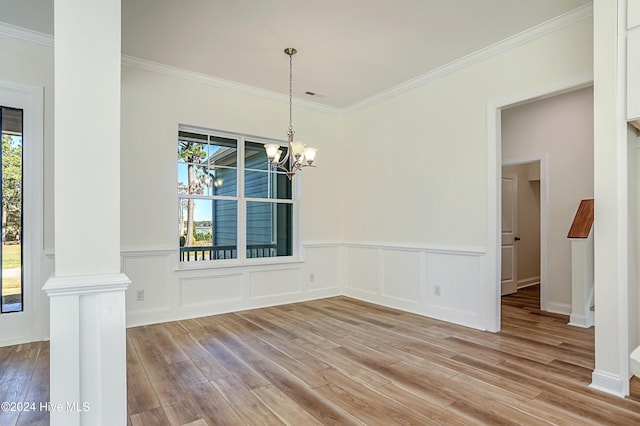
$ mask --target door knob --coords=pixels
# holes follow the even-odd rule
[[[517,236],[513,239],[516,241],[520,241],[521,239],[521,238]]]

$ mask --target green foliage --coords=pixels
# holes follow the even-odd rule
[[[2,135],[2,205],[6,220],[4,224],[4,241],[20,241],[22,215],[22,138],[13,137],[6,135]]]
[[[196,232],[195,235],[195,239],[197,242],[204,241],[212,241],[212,234],[209,232],[203,233],[205,232]]]
[[[203,148],[203,144],[194,142],[179,140],[179,148],[178,155],[181,160],[187,163],[191,163],[198,164],[201,160],[206,158],[207,154]]]

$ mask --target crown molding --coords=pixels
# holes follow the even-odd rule
[[[265,98],[277,102],[288,103],[288,96],[275,92],[195,72],[127,55],[122,55],[122,64],[128,66],[165,75],[184,79],[239,93]],[[0,21],[0,36],[5,36],[36,44],[54,48],[54,36],[13,25]],[[294,98],[293,102],[298,107],[333,115],[341,115],[341,109],[309,101]]]
[[[361,110],[392,98],[470,66],[529,42],[554,32],[560,29],[593,16],[593,4],[589,3],[522,32],[442,66],[412,79],[406,81],[343,109],[343,113],[349,113]]]
[[[406,81],[345,108],[338,108],[297,98],[293,99],[295,106],[314,111],[338,116],[364,109],[397,96],[514,48],[554,32],[560,29],[593,16],[593,4],[589,3],[534,27],[430,71],[412,79]],[[234,92],[263,98],[282,103],[288,103],[288,96],[268,90],[262,89],[201,73],[191,71],[127,55],[122,55],[122,64],[128,66],[164,75],[180,78]],[[6,36],[50,47],[54,47],[54,37],[51,35],[0,22],[0,36]]]
[[[0,22],[0,36],[10,37],[29,42],[50,47],[54,47],[54,39],[53,35],[43,33],[10,24],[4,22]]]
[[[284,103],[288,103],[289,99],[288,95],[284,95],[276,92],[215,77],[207,74],[199,73],[168,65],[139,58],[126,55],[122,55],[122,64],[128,66],[160,74],[183,79],[238,93],[265,98],[274,101]],[[341,115],[341,109],[309,101],[294,98],[293,101],[296,106],[310,110],[335,115]]]

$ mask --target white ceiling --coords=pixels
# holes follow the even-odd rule
[[[294,96],[338,108],[347,107],[383,91],[589,3],[591,0],[237,0],[122,0],[122,49],[124,54],[280,93],[288,93],[288,58],[282,50],[290,45],[300,51],[294,58]],[[0,21],[53,35],[53,0],[0,0]],[[304,91],[317,92],[316,97],[305,96]]]

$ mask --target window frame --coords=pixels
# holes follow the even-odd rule
[[[237,202],[236,223],[236,234],[237,257],[232,259],[223,259],[183,261],[178,247],[178,270],[207,269],[212,268],[291,263],[302,262],[301,249],[300,226],[301,179],[299,175],[295,176],[291,183],[291,199],[249,197],[245,196],[245,177],[246,173],[245,164],[245,146],[246,142],[262,144],[275,143],[286,148],[287,141],[252,135],[180,124],[176,135],[179,140],[179,132],[187,132],[216,137],[233,139],[237,140],[236,154],[237,164],[236,171],[237,177],[236,196],[219,195],[181,194],[176,189],[176,208],[181,209],[180,199],[209,200],[229,200]],[[271,203],[272,208],[281,203],[291,205],[292,213],[291,217],[292,251],[290,256],[247,257],[247,206],[249,202]],[[176,157],[176,179],[178,175],[177,166],[182,162]],[[273,173],[287,176],[284,172],[274,170]],[[276,225],[272,225],[272,233],[276,232]],[[270,173],[270,181],[274,175]],[[180,181],[176,180],[176,184]]]

